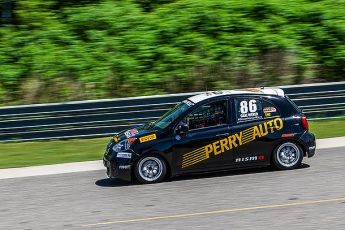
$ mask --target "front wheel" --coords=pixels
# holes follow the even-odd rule
[[[165,177],[166,171],[166,165],[164,161],[161,157],[153,155],[148,155],[150,156],[145,156],[140,159],[137,163],[134,170],[136,178],[142,183],[155,183],[159,182]]]
[[[303,152],[301,148],[298,144],[291,142],[284,142],[275,148],[273,152],[273,163],[277,168],[282,169],[294,169],[300,167],[303,157]]]

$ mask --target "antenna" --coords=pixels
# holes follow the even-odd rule
[[[261,89],[263,89],[267,86],[270,81],[269,79],[267,82],[266,80],[266,84],[265,82],[264,86],[261,87]]]

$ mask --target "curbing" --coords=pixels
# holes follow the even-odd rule
[[[105,170],[105,169],[101,160],[96,161],[78,162],[72,163],[60,164],[37,166],[17,168],[4,169],[0,169],[0,179],[5,179],[26,177],[47,175],[81,172],[99,170]],[[345,146],[345,137],[338,137],[334,138],[321,139],[317,140],[317,150],[329,148],[341,147]]]

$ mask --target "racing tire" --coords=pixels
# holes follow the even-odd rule
[[[161,181],[165,177],[167,170],[167,168],[164,160],[160,156],[156,155],[149,155],[142,157],[136,164],[134,170],[135,175],[139,182],[147,184],[150,183],[157,183]]]
[[[301,166],[301,165],[303,158],[303,151],[302,149],[297,143],[293,142],[283,142],[276,147],[273,152],[273,156],[272,160],[274,165],[275,166],[279,169],[285,170],[290,169],[295,169]]]

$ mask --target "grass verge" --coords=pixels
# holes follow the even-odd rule
[[[313,121],[309,121],[308,124],[309,122],[310,131],[315,134],[315,135],[317,139],[328,138],[345,136],[345,118],[339,118],[337,119],[329,119]]]
[[[64,140],[41,141],[35,142],[22,142],[0,143],[0,168],[22,167],[27,166],[32,166],[52,164],[98,160],[102,159],[102,156],[105,150],[106,145],[110,139],[110,136],[105,138],[84,139]]]
[[[85,139],[67,140],[44,141],[34,142],[22,142],[0,143],[0,168],[6,168],[30,166],[53,164],[62,163],[77,162],[93,160],[101,160],[107,143],[110,137],[106,137],[104,138]],[[331,120],[309,121],[310,131],[315,134],[317,139],[334,137],[345,136],[345,119],[335,119]]]

